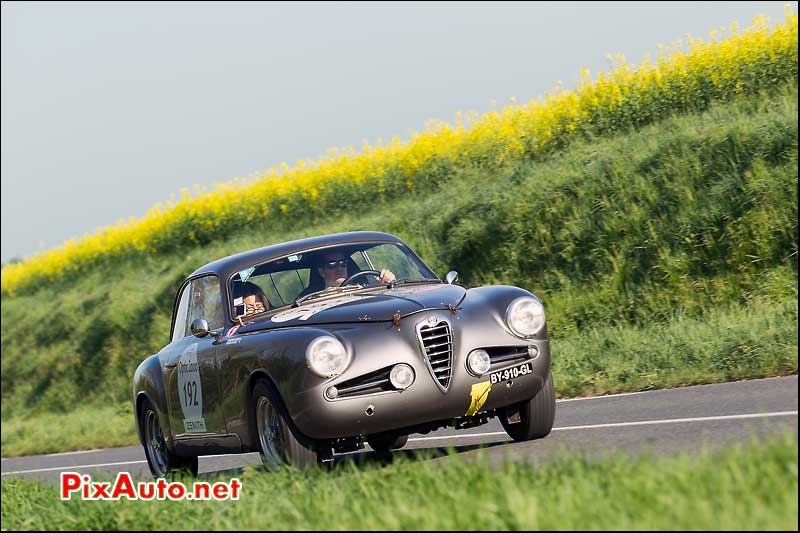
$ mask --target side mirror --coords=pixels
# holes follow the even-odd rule
[[[447,273],[445,280],[447,284],[452,284],[456,281],[458,277],[458,273],[455,271],[451,271]]]
[[[210,333],[209,326],[207,322],[204,318],[195,318],[192,322],[190,326],[190,331],[195,337],[202,338],[206,337]]]
[[[220,334],[219,332],[210,330],[207,320],[203,318],[195,318],[192,322],[190,326],[190,330],[192,334],[196,337],[203,338],[211,334],[215,339],[219,338]]]

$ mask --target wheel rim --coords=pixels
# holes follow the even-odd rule
[[[262,461],[267,468],[271,470],[276,470],[285,462],[282,455],[283,445],[283,439],[280,416],[276,409],[266,397],[262,396],[258,399],[257,410],[257,417],[258,431],[262,454],[261,452]]]
[[[148,410],[145,417],[145,441],[148,458],[151,466],[157,476],[165,476],[167,472],[167,467],[166,444],[155,411]]]

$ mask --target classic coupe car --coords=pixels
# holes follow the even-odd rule
[[[373,232],[353,232],[286,242],[223,258],[199,268],[182,283],[175,299],[169,345],[140,363],[133,377],[133,396],[138,434],[154,477],[179,469],[197,472],[198,455],[259,451],[268,470],[291,464],[301,467],[333,461],[334,454],[370,447],[383,452],[404,446],[410,433],[427,433],[443,427],[470,428],[498,417],[507,433],[516,441],[542,438],[550,433],[556,408],[544,309],[537,297],[524,289],[508,286],[489,286],[466,289],[454,284],[458,274],[450,271],[443,282],[404,241],[390,234]]]

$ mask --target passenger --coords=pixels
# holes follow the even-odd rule
[[[262,289],[254,283],[248,281],[244,283],[239,283],[234,286],[234,300],[241,297],[243,302],[239,305],[244,305],[244,313],[237,316],[248,316],[265,312],[271,309],[269,301]]]

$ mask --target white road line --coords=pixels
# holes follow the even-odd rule
[[[798,416],[798,410],[793,411],[787,411],[767,413],[761,413],[719,416],[689,418],[671,419],[630,422],[576,426],[569,426],[557,428],[553,428],[553,431],[558,431],[588,429],[635,426],[693,422],[744,419],[765,417]]]
[[[743,419],[762,418],[788,416],[798,416],[798,410],[775,412],[717,416],[673,419],[640,421],[576,426],[554,427],[552,431],[564,431],[632,426],[698,422]],[[35,473],[40,472],[91,468],[137,464],[145,464],[144,460],[123,462],[85,465],[72,465],[68,466],[5,472],[1,475]],[[486,437],[508,436],[505,432],[492,432],[490,433],[475,433],[460,435],[452,435],[436,437],[428,437],[410,438],[409,442]]]
[[[790,416],[798,416],[798,411],[790,411],[718,416],[690,418],[672,419],[642,421],[574,426],[556,427],[551,431],[563,431],[632,426],[696,422],[705,421],[726,420],[743,419],[765,417]],[[409,442],[451,439],[461,439],[479,437],[484,437],[509,436],[504,432],[493,432],[489,433],[475,433],[459,435],[453,435],[434,437],[409,438]]]
[[[103,452],[108,450],[100,448],[101,449],[79,450],[77,451],[61,452],[46,454],[42,454],[41,457],[56,457],[74,455],[92,453]],[[18,457],[3,457],[1,461],[6,461],[10,459],[15,459]]]
[[[110,463],[86,465],[76,465],[38,469],[25,470],[19,471],[3,472],[2,476],[13,474],[21,474],[65,470],[75,470],[80,469],[113,466],[118,466],[136,464],[146,463],[146,460],[139,460],[137,461],[130,461],[126,462]]]
[[[91,449],[89,450],[83,450],[66,452],[62,452],[47,454],[44,455],[44,457],[51,457],[64,456],[76,454],[83,454],[87,453],[100,452],[104,451],[104,449]]]

